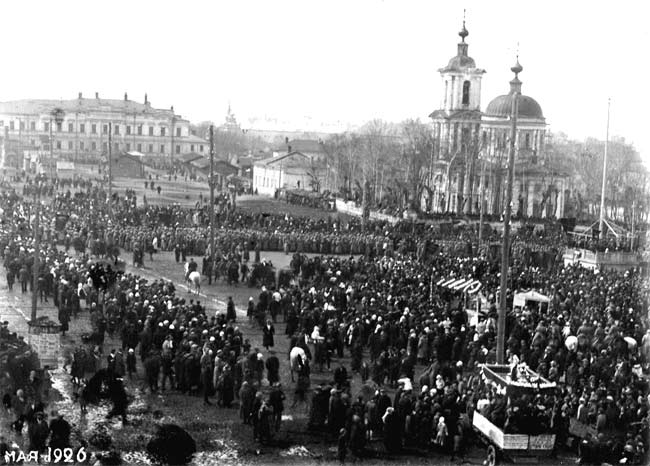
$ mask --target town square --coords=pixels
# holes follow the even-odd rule
[[[648,274],[649,149],[641,112],[647,98],[635,75],[648,69],[634,49],[647,43],[641,4],[551,3],[541,10],[521,2],[469,2],[446,5],[423,1],[297,2],[86,2],[70,1],[7,5],[4,32],[6,79],[0,80],[0,364],[0,464],[176,465],[363,464],[497,465],[506,463],[646,465],[650,460],[650,278]]]

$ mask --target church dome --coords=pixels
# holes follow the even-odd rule
[[[484,114],[487,116],[504,117],[510,117],[512,110],[512,94],[508,94],[499,96],[492,100],[488,105]],[[541,107],[536,100],[531,97],[520,94],[518,103],[519,107],[518,112],[518,117],[537,119],[544,119],[543,113]]]
[[[468,56],[464,55],[457,55],[450,60],[445,70],[452,71],[454,70],[459,71],[464,70],[469,68],[471,69],[476,68],[476,65],[474,59]]]

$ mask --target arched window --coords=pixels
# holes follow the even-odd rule
[[[469,105],[470,95],[470,82],[468,81],[464,81],[463,85],[462,102],[463,105]]]

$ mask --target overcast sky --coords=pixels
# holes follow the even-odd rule
[[[454,2],[414,1],[296,1],[140,1],[22,1],[2,2],[0,101],[24,98],[76,98],[78,91],[89,97],[98,91],[101,97],[123,98],[125,90],[131,99],[142,101],[146,91],[153,106],[165,108],[174,105],[176,111],[192,121],[209,120],[222,122],[229,101],[242,123],[252,116],[272,116],[303,126],[306,116],[314,121],[359,123],[374,118],[396,121],[418,117],[423,120],[440,105],[441,81],[438,71],[456,52],[464,7],[467,11],[469,54],[483,68],[482,109],[496,96],[507,92],[518,42],[524,94],[534,97],[540,104],[552,131],[565,131],[573,138],[605,137],[607,98],[612,97],[610,134],[623,136],[641,151],[646,161],[650,161],[650,140],[646,115],[650,105],[648,90],[648,9],[644,1],[476,1]]]

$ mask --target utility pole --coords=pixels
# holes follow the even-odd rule
[[[109,217],[112,221],[113,214],[112,216],[112,135],[112,122],[109,122],[108,127],[108,205]]]
[[[54,142],[53,139],[52,120],[52,116],[50,113],[49,125],[49,129],[50,135],[49,139],[50,153],[50,176],[52,180],[54,179],[55,171],[54,165],[55,163],[53,153],[53,146]]]
[[[604,228],[605,226],[605,197],[606,191],[607,169],[608,148],[609,136],[610,109],[611,103],[611,99],[608,99],[607,116],[606,138],[605,145],[603,163],[602,185],[601,190],[600,219],[599,217],[599,234],[601,239],[605,239],[606,233]]]
[[[456,157],[457,157],[461,151],[457,150],[449,161],[446,172],[446,197],[447,195],[446,204],[446,213],[450,212],[451,206],[451,167]]]
[[[209,178],[210,198],[210,209],[209,213],[210,217],[210,258],[211,267],[214,267],[214,253],[215,249],[214,232],[214,126],[210,124],[209,130],[210,152],[210,174]],[[210,278],[212,275],[212,271],[210,271]]]
[[[632,203],[632,210],[631,229],[630,250],[632,252],[634,251],[635,239],[635,219],[636,211],[635,206],[636,208],[636,199],[634,199]]]
[[[38,295],[39,294],[38,281],[40,269],[40,217],[41,191],[40,180],[38,180],[36,186],[35,207],[34,214],[35,218],[32,227],[34,238],[34,261],[32,269],[33,290],[31,308],[31,322],[36,323]]]
[[[480,212],[479,226],[478,243],[479,249],[482,244],[484,225],[484,213],[485,207],[484,203],[485,191],[485,176],[486,162],[484,157],[482,161],[481,180],[481,188],[479,204]]]
[[[505,338],[507,307],[507,293],[509,262],[511,205],[512,201],[517,130],[517,120],[519,104],[519,95],[521,91],[521,83],[518,78],[518,74],[523,70],[517,59],[517,64],[510,69],[515,73],[515,77],[511,82],[512,107],[511,110],[511,127],[506,194],[503,237],[501,264],[499,307],[497,323],[497,364],[505,364]]]

